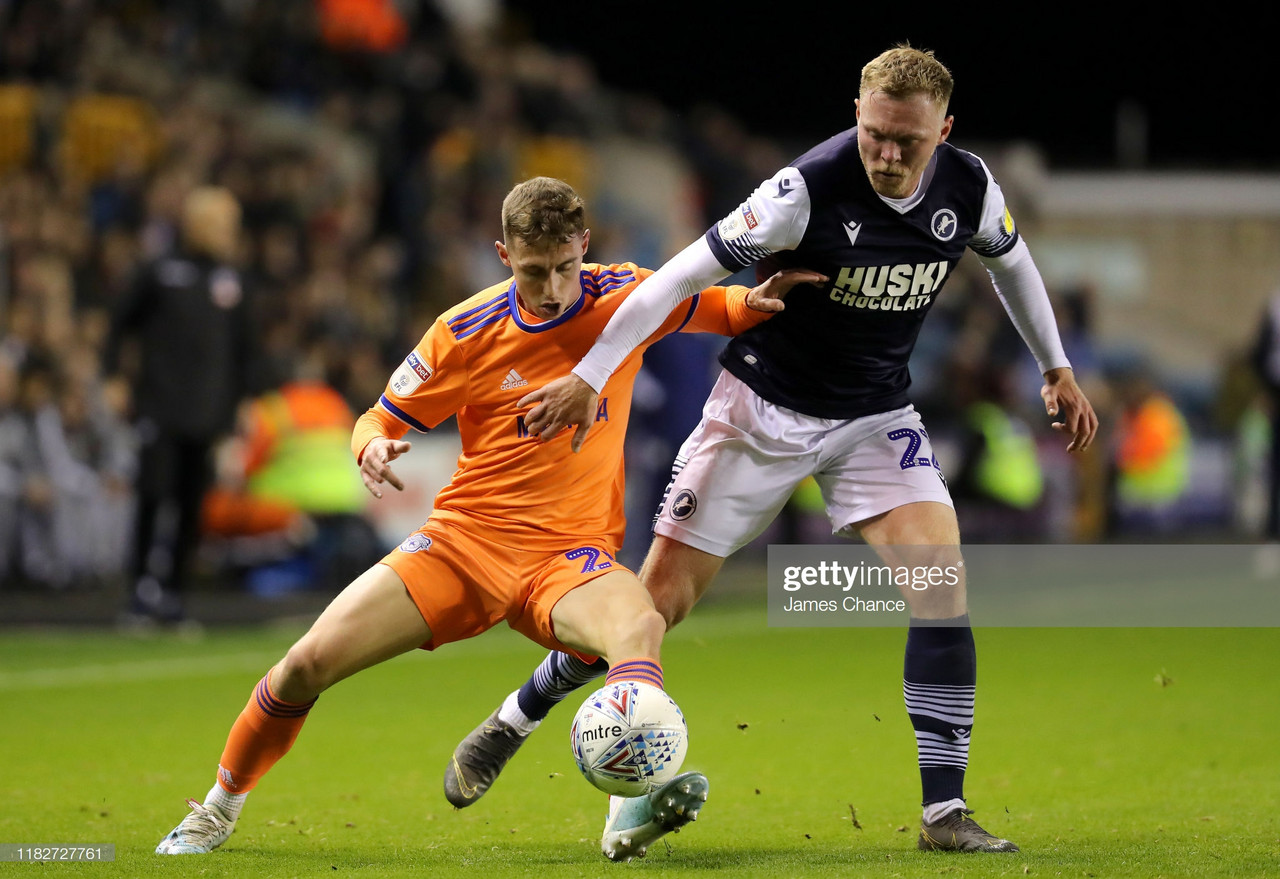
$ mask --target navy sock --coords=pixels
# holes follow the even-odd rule
[[[518,691],[517,700],[521,711],[531,720],[543,720],[553,707],[582,685],[608,672],[608,664],[602,657],[589,665],[576,657],[553,650],[542,662],[531,677]]]
[[[963,786],[973,721],[976,683],[976,650],[967,614],[947,620],[911,620],[906,646],[904,666],[904,700],[916,736],[924,805],[963,798]]]

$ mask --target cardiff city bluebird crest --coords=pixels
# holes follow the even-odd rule
[[[412,553],[420,551],[429,550],[432,544],[432,539],[420,533],[415,533],[404,540],[399,546],[400,551],[406,553]]]

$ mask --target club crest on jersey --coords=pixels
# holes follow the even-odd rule
[[[951,209],[943,208],[935,212],[931,219],[931,231],[939,241],[949,241],[957,232],[957,216]]]
[[[430,549],[432,545],[432,538],[426,536],[420,533],[415,533],[404,540],[398,547],[401,552],[408,553],[413,553]]]
[[[676,494],[671,503],[669,510],[671,518],[677,521],[682,521],[689,518],[696,511],[698,503],[696,496],[691,490],[683,489]]]
[[[391,378],[390,387],[395,394],[403,396],[413,392],[434,374],[432,367],[422,361],[416,352],[411,352]]]

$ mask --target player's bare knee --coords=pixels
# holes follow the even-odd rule
[[[303,702],[313,699],[334,682],[332,667],[333,663],[326,660],[324,651],[312,641],[304,637],[292,646],[284,658],[274,669],[271,680],[272,691],[279,699],[289,702]]]
[[[652,608],[645,608],[632,613],[624,614],[619,618],[613,638],[613,655],[609,657],[612,662],[638,655],[657,655],[667,628],[666,620],[662,614]],[[625,652],[630,656],[621,656]]]

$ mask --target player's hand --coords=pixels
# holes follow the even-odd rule
[[[379,486],[387,482],[398,491],[403,491],[404,485],[397,475],[391,470],[389,464],[411,449],[411,442],[400,440],[394,440],[384,437],[376,437],[366,446],[360,467],[360,475],[365,486],[375,498],[381,499],[383,495]]]
[[[753,310],[772,313],[781,312],[785,307],[784,298],[792,288],[800,284],[821,284],[830,280],[827,276],[805,269],[785,269],[775,273],[762,283],[751,289],[746,298],[746,305]]]
[[[1067,448],[1068,452],[1084,451],[1088,448],[1097,433],[1099,422],[1093,408],[1075,381],[1073,370],[1063,367],[1050,370],[1044,374],[1046,382],[1040,392],[1050,418],[1062,414],[1063,421],[1052,423],[1053,429],[1071,434],[1072,439]]]
[[[538,437],[542,443],[551,440],[564,429],[572,425],[579,426],[571,441],[571,450],[576,453],[580,450],[596,414],[597,394],[588,383],[575,374],[571,373],[525,395],[517,404],[518,408],[538,403],[525,417],[525,425],[530,435]]]

